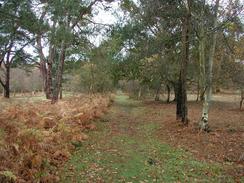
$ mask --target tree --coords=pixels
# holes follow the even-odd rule
[[[213,10],[210,14],[211,19],[211,23],[208,28],[208,32],[204,32],[209,34],[209,50],[208,57],[206,65],[207,71],[205,75],[205,82],[204,87],[206,91],[205,94],[203,106],[202,114],[200,122],[200,129],[205,131],[209,130],[208,118],[209,108],[211,104],[212,91],[213,85],[213,69],[214,60],[216,56],[216,50],[218,47],[218,45],[222,45],[221,53],[219,57],[219,63],[215,62],[218,64],[216,72],[218,76],[219,72],[220,74],[221,65],[224,60],[224,55],[227,54],[229,55],[227,57],[231,58],[233,63],[236,55],[226,39],[226,34],[234,40],[237,39],[233,35],[233,31],[228,30],[229,25],[240,25],[238,19],[238,13],[241,12],[241,7],[237,1],[233,3],[233,2],[229,1],[228,10],[224,11],[223,9],[221,12],[221,20],[218,16],[220,4],[219,0],[216,0]],[[217,37],[223,40],[223,42],[220,41],[217,45]],[[236,29],[237,34],[239,34],[240,30]],[[203,49],[199,51],[204,55]],[[229,67],[233,64],[229,63],[227,67]],[[221,30],[222,34],[218,34]],[[227,73],[224,75],[228,75]]]
[[[2,72],[3,70],[3,75],[0,79],[1,84],[4,89],[4,97],[9,98],[10,96],[10,71],[12,67],[14,62],[23,63],[27,63],[31,60],[31,56],[25,52],[24,48],[28,45],[33,41],[30,36],[25,29],[25,24],[26,20],[24,16],[29,8],[28,2],[24,1],[19,1],[17,2],[13,0],[6,0],[1,4],[0,11],[1,20],[0,39],[0,65]]]
[[[60,0],[56,0],[52,1],[40,1],[39,5],[42,12],[35,13],[35,17],[40,24],[38,28],[33,31],[35,35],[37,48],[40,60],[39,66],[43,77],[44,90],[46,94],[46,97],[52,100],[52,103],[56,103],[61,90],[62,82],[62,78],[64,67],[65,60],[72,49],[78,45],[82,44],[86,45],[88,41],[87,36],[92,33],[89,29],[90,19],[92,15],[92,8],[101,0],[96,0],[89,2],[74,0],[76,1]],[[43,44],[47,45],[46,48],[48,48],[48,54],[46,57],[43,50],[44,47]],[[39,13],[41,13],[41,16],[38,18]]]
[[[186,3],[186,13],[182,21],[183,26],[182,29],[182,57],[180,73],[177,97],[177,109],[176,113],[177,119],[181,119],[181,121],[185,124],[189,123],[188,122],[188,118],[187,99],[186,85],[187,75],[187,67],[189,60],[189,53],[190,39],[190,35],[191,15],[191,1],[189,0]]]

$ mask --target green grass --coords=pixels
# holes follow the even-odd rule
[[[176,149],[166,144],[160,142],[154,134],[159,125],[153,121],[143,121],[143,116],[148,109],[137,101],[130,100],[125,96],[119,96],[111,110],[105,117],[108,122],[96,121],[99,130],[89,133],[90,138],[76,151],[69,162],[65,166],[60,174],[62,182],[98,182],[102,180],[104,182],[131,182],[135,183],[150,182],[223,182],[233,182],[230,177],[225,177],[225,173],[219,164],[210,164],[195,160],[191,154],[181,149]],[[114,131],[112,124],[116,126]]]

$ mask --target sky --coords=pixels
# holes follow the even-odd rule
[[[99,24],[111,25],[115,24],[118,20],[118,16],[123,16],[123,14],[120,9],[119,5],[119,1],[118,0],[114,2],[107,4],[109,3],[103,4],[106,6],[111,7],[106,10],[104,10],[104,8],[101,4],[94,10],[96,14],[93,19],[93,21]],[[99,46],[99,44],[103,41],[104,37],[104,32],[99,32],[99,34],[95,36],[91,37],[90,36],[90,40],[95,46]]]
[[[124,15],[119,6],[120,0],[117,0],[111,3],[99,3],[99,6],[95,7],[97,8],[93,10],[95,14],[92,20],[94,22],[98,24],[112,25],[119,21],[119,18],[124,16]],[[100,46],[98,45],[106,38],[104,30],[101,30],[101,31],[94,35],[89,37],[90,41],[96,46]],[[224,7],[225,5],[229,0],[220,0],[220,4]],[[33,53],[34,48],[28,47],[28,52],[32,52]],[[216,1],[214,0],[207,0],[208,3],[213,3]],[[244,11],[242,11],[241,18],[242,16],[242,20],[244,20]],[[243,4],[244,6],[244,0],[240,0],[241,4]],[[47,55],[47,49],[44,49],[45,55]],[[132,0],[136,3],[137,3],[137,0]],[[110,7],[105,10],[104,7]],[[236,0],[232,0],[234,1]]]
[[[118,16],[123,16],[123,14],[119,7],[119,0],[117,0],[113,2],[108,4],[108,3],[101,3],[93,10],[95,14],[91,21],[95,22],[98,26],[98,24],[102,24],[106,25],[102,27],[104,27],[115,24],[118,20]],[[96,33],[96,34],[89,37],[90,42],[96,46],[100,46],[98,45],[104,40],[105,36],[106,38],[104,30],[100,30],[102,31]],[[27,52],[33,55],[36,55],[35,47],[29,46],[24,49],[27,51]],[[46,47],[44,47],[43,51],[45,56],[49,55],[48,54],[48,48]],[[109,9],[105,10],[104,11],[104,7],[110,7]]]

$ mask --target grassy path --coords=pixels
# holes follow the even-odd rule
[[[140,183],[147,182],[223,182],[233,182],[223,175],[224,173],[219,165],[200,162],[194,159],[192,155],[180,149],[175,149],[166,144],[162,143],[155,134],[160,125],[160,121],[153,117],[156,115],[164,116],[163,111],[156,111],[140,102],[131,100],[124,96],[117,96],[115,102],[106,116],[102,119],[96,122],[97,130],[89,133],[90,138],[75,152],[70,161],[66,164],[61,173],[61,178],[62,182],[89,182],[93,183],[100,182],[136,182]]]

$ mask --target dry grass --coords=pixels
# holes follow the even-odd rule
[[[63,100],[54,105],[50,105],[50,101],[23,101],[19,102],[13,101],[8,102],[4,101],[1,105],[6,104],[0,114],[0,182],[58,182],[59,178],[56,174],[57,168],[67,160],[68,160],[73,149],[89,137],[85,133],[86,130],[94,130],[95,126],[90,124],[90,120],[101,116],[107,109],[111,99],[107,96],[97,95],[90,96],[82,95],[76,97]]]

